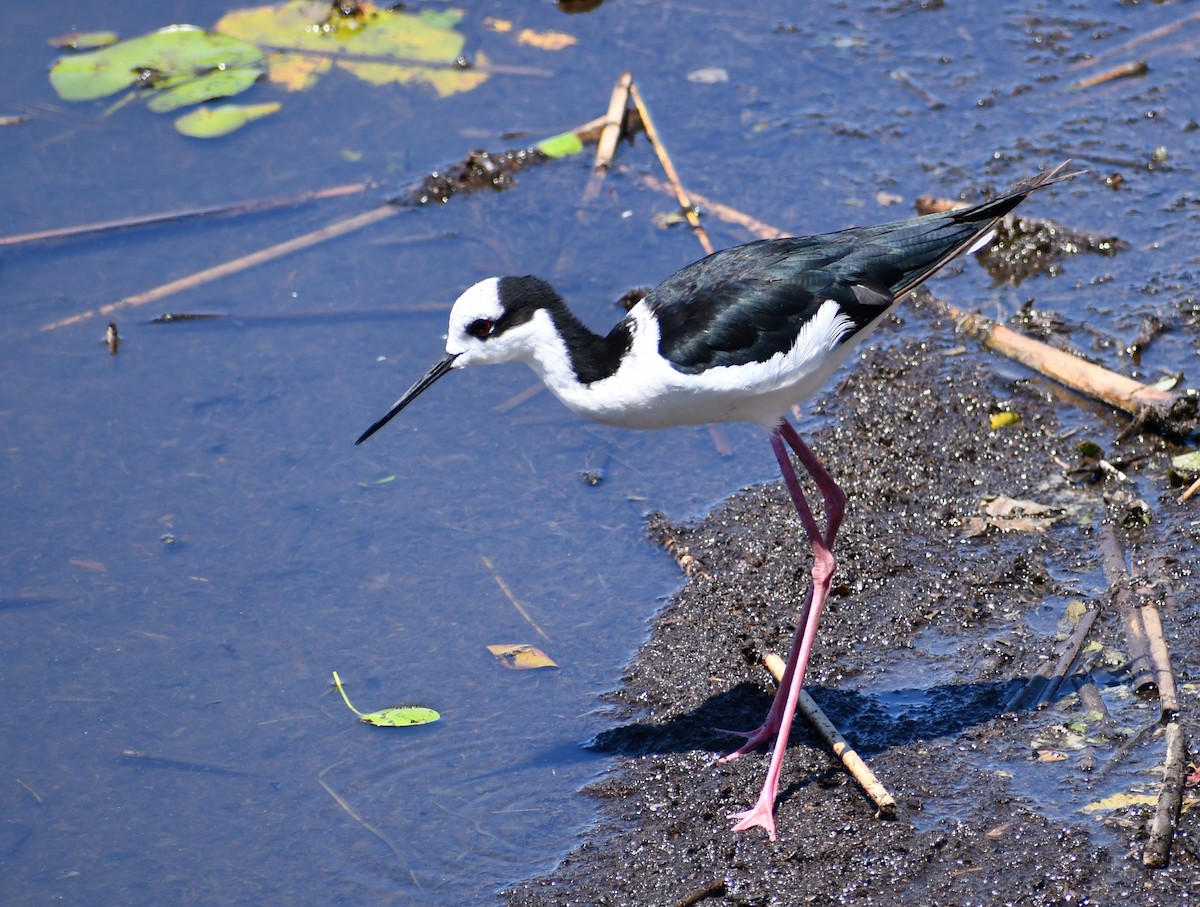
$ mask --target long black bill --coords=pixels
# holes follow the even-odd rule
[[[445,354],[430,370],[405,392],[402,396],[391,408],[388,413],[368,428],[356,441],[356,445],[362,443],[381,428],[425,390],[450,370],[456,358],[456,354]]]

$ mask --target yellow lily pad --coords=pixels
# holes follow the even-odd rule
[[[269,61],[270,79],[295,89],[311,87],[333,64],[376,86],[391,83],[429,86],[441,97],[475,88],[489,77],[486,72],[452,65],[461,57],[466,38],[454,29],[464,15],[457,10],[410,12],[386,10],[363,0],[352,17],[330,12],[329,4],[302,0],[291,0],[286,4],[234,10],[217,22],[217,31],[275,52]],[[476,54],[476,64],[487,65],[486,56]],[[421,66],[422,62],[441,65]]]
[[[175,127],[181,134],[198,138],[213,138],[226,135],[240,128],[248,122],[276,113],[282,106],[277,102],[256,105],[227,104],[214,107],[202,107],[178,118],[175,122]]]

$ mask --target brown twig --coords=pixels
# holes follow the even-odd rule
[[[620,137],[625,112],[628,107],[632,77],[631,72],[624,72],[618,79],[612,91],[603,129],[597,144],[596,156],[593,171],[583,193],[582,202],[587,205],[598,197],[602,183],[614,157]]]
[[[493,578],[505,596],[523,618],[533,629],[538,635],[548,642],[552,642],[551,638],[545,633],[532,617],[522,603],[518,600],[502,577],[498,573],[490,559],[486,556],[481,556],[481,561],[488,571],[492,573]]]
[[[711,574],[700,560],[694,556],[686,545],[681,544],[677,538],[670,532],[664,518],[661,522],[656,519],[653,523],[652,534],[663,547],[676,561],[680,568],[688,578],[702,577],[710,578]]]
[[[1183,503],[1190,499],[1198,491],[1200,491],[1200,477],[1179,497],[1179,503]]]
[[[674,189],[675,196],[685,216],[692,227],[702,247],[707,254],[713,254],[714,249],[705,229],[701,224],[694,205],[681,183],[665,147],[651,119],[647,108],[635,84],[631,82],[629,88],[631,97],[641,118],[643,129],[655,150],[665,174]]]
[[[690,907],[709,897],[723,895],[726,890],[726,883],[724,879],[717,878],[708,884],[696,889],[677,902],[674,907]]]
[[[1122,78],[1145,75],[1149,70],[1149,66],[1145,60],[1138,60],[1120,64],[1105,71],[1073,83],[1071,88],[1077,90],[1089,88]]]
[[[1143,864],[1148,868],[1159,868],[1167,865],[1175,826],[1182,802],[1187,753],[1182,730],[1176,722],[1170,722],[1165,729],[1167,744],[1163,770],[1163,778],[1154,818],[1150,824],[1149,837],[1143,852]]]
[[[1101,530],[1100,545],[1104,572],[1109,585],[1113,607],[1120,617],[1125,633],[1126,645],[1130,660],[1129,671],[1133,688],[1140,696],[1156,688],[1156,679],[1144,626],[1139,613],[1133,602],[1126,565],[1126,558],[1113,524],[1106,521]]]
[[[337,792],[324,778],[327,773],[341,764],[340,762],[326,767],[317,776],[317,780],[320,785],[343,810],[357,823],[387,846],[401,863],[405,863],[405,857],[397,845],[382,831],[367,821],[352,807],[350,803]]]
[[[834,753],[875,804],[877,809],[876,818],[895,818],[896,804],[894,799],[870,769],[849,744],[809,694],[803,688],[800,692],[798,708]],[[767,653],[762,660],[778,684],[781,683],[785,665],[784,660],[774,653]]]
[[[1073,665],[1100,610],[1092,609],[1084,613],[1079,619],[1072,633],[1061,645],[1058,658],[1052,668],[1048,661],[1006,705],[1004,711],[1011,712],[1026,709],[1036,709],[1053,698]]]
[[[930,110],[937,110],[945,107],[945,103],[931,93],[912,78],[907,71],[901,69],[891,72],[891,78],[899,82],[914,91],[928,105]]]
[[[105,221],[0,237],[0,247],[71,238],[126,229],[163,224],[208,216],[237,216],[268,211],[281,207],[302,205],[311,202],[361,193],[375,186],[373,181],[365,181],[301,193],[282,197],[140,215]]]
[[[976,313],[965,312],[952,305],[938,302],[954,320],[958,328],[992,349],[1068,387],[1132,415],[1139,416],[1148,408],[1167,409],[1177,401],[1177,394],[1145,385],[1023,335]]]
[[[167,283],[141,293],[43,325],[41,331],[50,331],[80,323],[95,317],[107,317],[121,310],[145,305],[296,252],[360,229],[398,214],[402,209],[390,204],[381,206],[359,215],[341,220],[312,232]]]
[[[1142,608],[1142,617],[1157,678],[1162,720],[1170,720],[1179,710],[1179,702],[1168,650],[1162,628],[1159,610],[1153,599],[1148,598]],[[1168,608],[1170,613],[1177,613],[1171,581],[1166,572],[1166,557],[1154,556],[1149,561],[1150,578],[1158,597]]]
[[[257,777],[256,773],[217,763],[204,762],[165,756],[156,755],[132,749],[124,749],[121,754],[124,758],[151,764],[190,771],[251,777]]]
[[[1118,54],[1130,52],[1134,49],[1173,33],[1191,23],[1200,19],[1200,12],[1194,12],[1170,23],[1152,30],[1094,56],[1073,66],[1071,70],[1079,70],[1095,65],[1104,59]]]
[[[48,331],[81,323],[95,317],[105,317],[124,309],[144,305],[196,287],[363,228],[394,216],[403,209],[400,201],[383,205],[359,215],[338,221],[323,228],[256,252],[164,284],[147,291],[43,325],[41,331]],[[603,116],[570,130],[584,143],[596,141],[605,123]],[[641,123],[640,118],[630,117],[626,129],[637,129]]]
[[[785,237],[788,233],[755,218],[748,214],[717,201],[693,192],[690,198],[707,212],[722,221],[745,228],[750,234],[759,239],[771,239]],[[648,174],[641,174],[640,178],[649,188],[667,193],[673,193],[671,185]]]

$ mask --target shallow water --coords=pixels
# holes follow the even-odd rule
[[[592,207],[579,210],[589,162],[570,159],[522,172],[513,191],[459,198],[116,317],[123,341],[116,357],[103,346],[105,317],[49,332],[39,327],[369,209],[389,191],[230,220],[207,220],[0,252],[6,495],[0,526],[0,673],[9,695],[0,719],[6,779],[0,859],[6,901],[336,903],[420,896],[423,903],[466,903],[553,864],[593,813],[576,791],[606,764],[580,744],[608,725],[599,693],[614,686],[678,569],[643,537],[647,510],[694,515],[740,485],[773,477],[771,456],[756,429],[726,429],[733,456],[721,456],[704,428],[642,435],[582,424],[544,393],[502,414],[494,411],[534,382],[520,367],[454,375],[361,449],[352,442],[438,354],[448,304],[467,284],[496,273],[539,273],[558,285],[591,325],[611,323],[622,292],[658,281],[700,254],[692,236],[652,222],[672,205],[637,179],[656,166],[639,138]],[[914,195],[1009,182],[1074,153],[1141,160],[1185,134],[1187,73],[1157,79],[1153,92],[1133,82],[1044,106],[1017,101],[1081,52],[1178,17],[1178,10],[1118,8],[1042,15],[1036,2],[998,15],[991,4],[812,6],[780,14],[742,3],[713,10],[667,2],[611,4],[571,17],[545,6],[463,3],[468,47],[485,47],[497,62],[546,68],[552,76],[497,77],[475,92],[440,101],[410,89],[373,89],[332,76],[310,93],[285,96],[261,84],[250,101],[283,99],[281,115],[211,144],[185,139],[140,105],[61,104],[47,85],[48,37],[70,30],[115,29],[128,36],[180,20],[211,25],[225,8],[206,1],[15,9],[0,40],[6,114],[29,114],[30,122],[5,129],[3,235],[159,210],[281,195],[371,178],[401,185],[478,147],[509,148],[599,116],[618,72],[633,69],[688,186],[799,233],[907,216]],[[1144,261],[1091,259],[1037,284],[1038,304],[1127,339],[1143,312],[1173,304],[1196,259],[1178,255],[1147,290]],[[1079,227],[1119,233],[1136,248],[1189,242],[1163,210],[1180,200],[1179,183],[1123,166],[1128,194],[1100,196],[1087,177],[1030,205]],[[358,725],[329,685],[335,668],[362,710],[415,702],[441,710],[433,727],[387,732]],[[578,45],[557,54],[524,47],[482,28],[485,14],[577,36]],[[953,282],[953,293],[992,313],[1014,311],[1034,290],[993,290],[975,267]],[[558,672],[505,672],[483,647],[508,641],[540,644],[562,667]],[[1178,371],[1193,355],[1180,340],[1163,337],[1146,367]],[[221,320],[150,324],[161,311],[224,314]],[[1095,103],[1118,105],[1109,131],[1081,111]],[[750,238],[738,229],[712,223],[718,247]],[[900,68],[942,102],[939,108],[892,75]],[[498,575],[546,635],[542,639],[505,596]],[[716,65],[728,82],[689,81],[687,74]],[[1097,283],[1085,301],[1070,289],[1078,281]]]

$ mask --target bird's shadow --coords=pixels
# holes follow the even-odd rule
[[[812,697],[864,758],[894,747],[952,737],[1003,714],[1012,696],[1026,684],[1021,678],[1002,681],[940,684],[926,689],[903,689],[866,693],[822,687],[805,687]],[[749,730],[760,725],[771,703],[771,695],[756,685],[746,682],[713,696],[691,711],[664,722],[635,721],[601,732],[587,747],[596,752],[629,756],[694,752],[700,748],[721,752],[734,748],[738,739],[718,729]],[[798,721],[791,737],[792,744],[803,741],[813,746],[817,740],[815,733]]]

